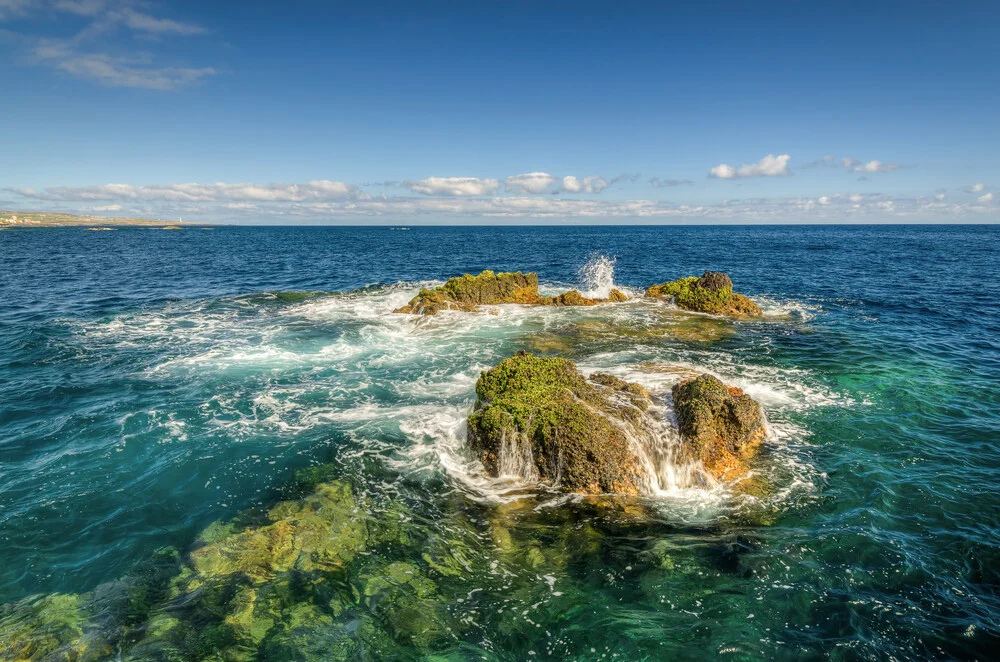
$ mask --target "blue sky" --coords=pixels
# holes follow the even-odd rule
[[[0,0],[0,145],[0,207],[254,223],[459,223],[995,222],[1000,219],[1000,84],[1000,4],[994,2],[706,3],[404,2],[147,2],[140,0]]]

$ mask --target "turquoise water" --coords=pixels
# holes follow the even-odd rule
[[[990,659],[1000,647],[1000,379],[1000,230],[990,226],[885,227],[511,228],[222,228],[186,231],[53,229],[0,231],[0,603],[0,658],[6,641],[49,638],[31,648],[39,659],[86,647],[91,659],[581,659]],[[685,487],[637,498],[571,499],[486,477],[462,445],[477,374],[520,349],[573,359],[584,372],[602,370],[645,384],[669,414],[669,387],[690,371],[708,371],[752,394],[767,411],[770,435],[756,470],[773,488],[757,497]],[[732,323],[640,300],[588,309],[502,307],[479,314],[450,313],[427,319],[391,314],[422,286],[483,269],[538,271],[544,289],[620,287],[637,294],[650,284],[710,269],[724,271],[768,313],[762,321]],[[263,578],[197,569],[198,552],[220,543],[219,521],[259,530],[278,501],[308,499],[317,482],[347,490],[324,506],[363,526],[334,566],[281,568]],[[253,589],[255,626],[246,626],[246,595]]]

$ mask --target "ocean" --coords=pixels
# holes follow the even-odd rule
[[[0,231],[0,658],[17,654],[36,659],[311,659],[558,660],[995,659],[1000,645],[1000,232],[998,226],[827,226],[589,227],[218,227],[167,232],[139,227],[99,233],[73,228]],[[673,485],[638,498],[571,496],[488,477],[465,447],[465,427],[480,373],[520,350],[572,359],[583,372],[605,371],[645,385],[670,417],[670,386],[684,374],[706,371],[752,395],[765,409],[770,434],[755,470],[771,488],[751,497],[728,488]],[[573,287],[598,296],[617,286],[635,299],[589,308],[502,306],[478,313],[449,312],[426,318],[393,313],[421,288],[482,269],[537,271],[544,294]],[[690,313],[641,297],[646,286],[708,270],[723,271],[766,311],[761,320],[733,321]]]

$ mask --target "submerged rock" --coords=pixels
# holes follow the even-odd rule
[[[197,574],[205,577],[236,574],[242,574],[253,583],[268,582],[276,573],[294,570],[307,571],[339,569],[365,548],[368,535],[365,518],[358,516],[358,507],[349,485],[342,483],[319,484],[314,493],[301,500],[280,502],[268,512],[269,524],[224,537],[217,541],[194,550],[190,556],[191,565]]]
[[[477,404],[467,423],[469,446],[477,453],[488,473],[494,476],[508,475],[545,482],[569,492],[638,494],[642,485],[648,480],[648,471],[633,445],[636,424],[652,401],[644,388],[609,375],[595,375],[588,380],[581,375],[572,361],[556,358],[539,358],[521,351],[480,376],[476,386]]]
[[[764,414],[759,404],[739,389],[727,386],[717,378],[705,374],[683,381],[673,387],[672,393],[680,432],[688,446],[687,450],[693,458],[701,461],[705,469],[717,479],[727,481],[739,478],[746,474],[766,435]]]
[[[96,650],[87,640],[85,633],[88,616],[82,596],[67,594],[53,594],[46,596],[32,596],[8,605],[0,605],[0,660],[35,660],[48,659],[89,660],[96,659],[109,651]]]
[[[747,297],[733,291],[733,285],[729,276],[720,272],[707,271],[700,277],[691,276],[649,287],[645,294],[646,297],[673,297],[679,307],[694,311],[741,318],[762,316],[763,313],[759,306]]]

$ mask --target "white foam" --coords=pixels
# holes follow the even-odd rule
[[[606,321],[636,329],[671,323],[672,313],[662,303],[642,300],[584,308],[558,308],[512,305],[490,306],[480,313],[445,312],[428,318],[391,312],[434,282],[404,283],[282,304],[277,298],[263,306],[250,296],[165,304],[158,309],[120,315],[108,320],[74,325],[84,349],[98,351],[142,349],[144,358],[134,369],[146,379],[168,383],[204,381],[208,398],[183,420],[168,410],[129,423],[126,442],[158,429],[162,438],[177,441],[194,439],[198,430],[222,430],[236,442],[262,434],[292,445],[306,430],[327,429],[339,431],[358,444],[357,453],[373,454],[403,472],[442,472],[473,499],[508,500],[528,494],[524,472],[498,479],[490,477],[466,448],[465,420],[474,402],[477,375],[521,347],[533,333],[566,328],[585,320]],[[714,484],[694,467],[679,466],[670,456],[677,436],[668,423],[672,415],[669,389],[687,374],[708,372],[754,396],[769,412],[769,444],[788,478],[780,492],[788,498],[820,480],[797,450],[808,442],[808,431],[791,422],[788,415],[818,407],[851,405],[853,401],[818,384],[807,371],[774,366],[746,355],[649,338],[629,343],[622,339],[621,348],[576,357],[584,374],[601,371],[643,384],[660,401],[653,413],[661,422],[638,436],[656,479],[648,492],[669,509],[692,521],[721,514],[733,500],[726,486]],[[585,296],[605,296],[614,285],[614,259],[596,255],[581,271],[579,288]],[[816,315],[819,309],[764,299],[767,314],[800,309]]]

